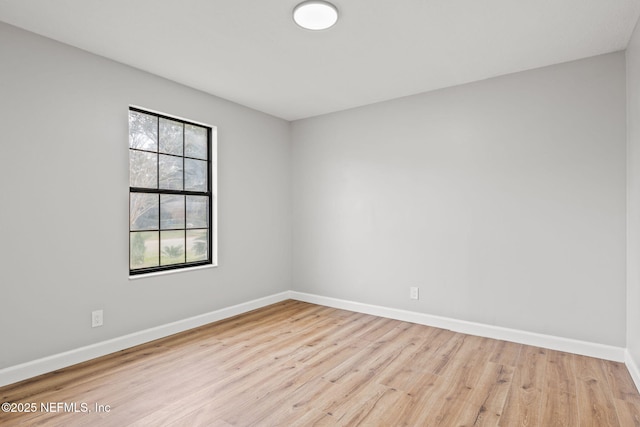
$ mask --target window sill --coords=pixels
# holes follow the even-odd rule
[[[170,270],[137,275],[129,276],[129,280],[136,280],[154,277],[180,273],[193,271],[213,268],[217,268],[217,264],[210,264],[212,265],[207,265]]]

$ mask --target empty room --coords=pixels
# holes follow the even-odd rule
[[[0,329],[0,425],[71,426],[640,426],[640,3],[636,0],[513,1],[509,0],[273,0],[0,0]]]

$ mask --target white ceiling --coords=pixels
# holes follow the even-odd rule
[[[288,120],[303,118],[524,70],[625,49],[640,12],[640,0],[332,0],[341,13],[337,26],[325,31],[313,32],[301,29],[292,20],[292,10],[298,0],[0,0],[0,20],[31,31]]]

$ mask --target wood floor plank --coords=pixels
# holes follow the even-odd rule
[[[562,392],[574,395],[576,394],[577,387],[576,380],[576,370],[574,355],[568,353],[551,350],[546,350],[547,355],[546,376],[547,380],[546,387],[559,389]]]
[[[575,426],[579,425],[579,420],[577,414],[577,401],[576,395],[555,387],[551,387],[544,390],[542,394],[542,426],[557,427]]]
[[[390,408],[396,408],[398,399],[401,399],[404,395],[396,390],[373,382],[369,387],[360,389],[358,393],[354,395],[351,402],[344,401],[339,405],[331,410],[331,415],[336,421],[336,425],[384,425],[383,417],[394,417],[389,412]]]
[[[623,363],[601,360],[600,362],[602,366],[614,398],[625,401],[631,402],[636,404],[640,404],[640,397],[629,372]]]
[[[425,425],[423,420],[427,418],[432,411],[434,406],[434,402],[439,398],[438,390],[442,385],[443,377],[427,372],[423,372],[416,380],[410,390],[406,392],[406,395],[411,398],[410,405],[405,405],[401,411],[394,412],[395,418],[399,421],[394,425],[405,426],[414,426]]]
[[[440,386],[437,390],[439,398],[434,408],[424,420],[422,425],[453,425],[471,399],[483,375],[496,342],[490,339],[473,336],[465,336],[463,342],[451,364],[440,382]]]
[[[640,405],[632,402],[615,399],[614,402],[616,408],[616,412],[621,426],[628,427],[640,427]]]
[[[545,374],[546,374],[547,351],[541,348],[525,346],[520,353],[510,390],[505,405],[505,409],[498,425],[507,427],[524,426],[542,426],[543,392],[546,382]]]
[[[429,372],[438,375],[446,375],[446,371],[450,367],[458,352],[464,343],[465,335],[452,332],[453,331],[444,330],[437,334],[434,340],[434,346],[430,348],[430,343],[425,344],[425,350],[433,348],[432,352],[433,356],[432,358],[423,360],[423,367],[421,368]]]
[[[608,384],[601,360],[588,357],[578,357],[574,357],[576,367],[577,385],[578,418],[581,425],[614,426],[620,425],[615,407],[613,393]]]
[[[542,405],[543,414],[542,421],[544,425],[561,427],[560,426],[578,425],[576,392],[577,394],[576,375],[572,354],[550,350],[547,350],[546,382],[546,386],[543,390]]]
[[[490,360],[491,362],[496,364],[510,366],[515,367],[519,358],[520,353],[524,345],[501,340],[497,342]]]
[[[237,426],[497,426],[640,426],[640,396],[623,364],[470,335],[296,301],[286,301],[2,388],[0,390],[1,402],[37,403],[38,412],[0,413],[0,426],[61,426]],[[110,411],[82,413],[69,411],[45,412],[39,405],[53,402],[109,405]]]
[[[495,426],[499,423],[514,374],[515,368],[507,365],[500,365],[492,362],[488,362],[485,367],[481,376],[474,388],[471,394],[463,406],[461,411],[456,420],[455,425],[460,426]]]
[[[426,370],[424,361],[430,353],[425,350],[426,345],[433,340],[433,337],[439,329],[433,328],[426,328],[420,325],[413,325],[412,328],[406,336],[406,340],[397,357],[382,371],[378,375],[378,382],[389,387],[405,391],[411,390],[415,383]]]

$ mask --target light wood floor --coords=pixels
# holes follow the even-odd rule
[[[314,425],[447,426],[495,425],[509,426],[640,426],[640,396],[623,364],[490,339],[294,301],[287,301],[0,389],[0,402],[37,403],[36,413],[0,413],[0,425],[107,426],[310,426]],[[89,409],[93,412],[42,412],[40,403],[76,403],[76,410]],[[95,412],[95,404],[111,407],[109,412]]]

